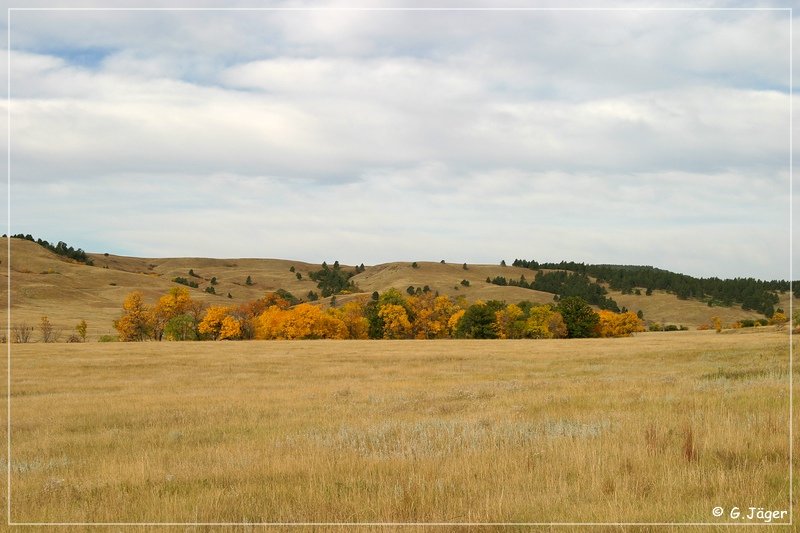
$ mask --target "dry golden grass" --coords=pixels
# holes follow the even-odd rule
[[[14,345],[12,396],[12,519],[21,522],[722,522],[711,514],[713,506],[788,510],[788,335],[765,331],[756,335],[719,335],[712,332],[644,334],[633,338],[556,341],[304,341],[274,342]]]

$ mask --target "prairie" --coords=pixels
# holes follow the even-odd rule
[[[686,523],[765,522],[727,517],[732,507],[789,510],[789,335],[764,328],[757,334],[694,332],[641,334],[631,338],[539,341],[289,341],[258,342],[29,344],[11,346],[11,516],[13,522],[388,523],[410,522],[483,523]],[[711,514],[716,505],[726,510],[720,519]]]

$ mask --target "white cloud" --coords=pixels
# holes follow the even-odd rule
[[[12,138],[15,225],[91,248],[86,238],[105,245],[124,235],[128,252],[146,255],[258,255],[365,262],[412,258],[494,261],[516,255],[542,259],[648,263],[694,273],[784,277],[785,256],[788,107],[786,80],[788,26],[779,13],[636,12],[592,13],[383,12],[314,12],[68,13],[20,12],[14,14]],[[52,235],[53,221],[66,219],[59,227],[73,235]],[[250,250],[253,241],[265,243],[264,250]]]

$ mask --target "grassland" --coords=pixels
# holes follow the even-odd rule
[[[713,506],[788,510],[788,335],[764,331],[750,335],[703,332],[644,334],[632,338],[547,341],[341,341],[14,345],[12,349],[12,520],[19,522],[724,522],[711,514]]]

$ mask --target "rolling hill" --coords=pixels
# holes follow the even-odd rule
[[[11,238],[11,326],[23,323],[35,326],[44,315],[66,336],[80,320],[87,320],[90,339],[115,333],[111,322],[120,314],[122,301],[129,292],[139,289],[151,303],[176,284],[172,280],[179,276],[195,282],[199,287],[190,289],[193,297],[209,305],[227,305],[240,304],[262,297],[266,292],[283,289],[304,300],[310,291],[319,292],[308,273],[320,269],[319,265],[283,259],[139,258],[96,253],[86,254],[92,266],[54,253],[34,242]],[[530,280],[535,274],[528,268],[496,265],[471,265],[465,270],[461,263],[411,262],[395,262],[369,266],[352,278],[360,292],[337,295],[337,302],[343,303],[352,298],[368,297],[375,291],[382,292],[393,287],[405,293],[408,287],[425,287],[454,298],[463,297],[469,302],[495,299],[511,303],[526,300],[536,303],[554,302],[554,294],[515,286],[503,286],[487,283],[486,279],[500,276],[510,279],[526,276]],[[646,321],[683,325],[693,328],[718,315],[724,323],[764,317],[753,311],[745,311],[737,306],[709,308],[705,302],[680,298],[657,289],[651,296],[630,294],[609,290],[608,296],[631,311],[642,311]],[[7,298],[8,238],[0,240],[0,260],[2,264],[0,294]],[[216,277],[215,294],[204,292]],[[780,295],[782,305],[788,307],[789,293]],[[320,305],[329,305],[330,298],[320,298]],[[4,308],[0,313],[5,324],[8,312]],[[341,265],[341,270],[352,271],[355,266]],[[253,284],[246,284],[249,275]]]

